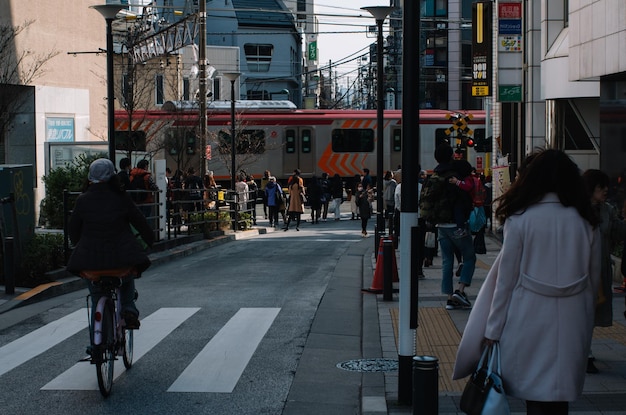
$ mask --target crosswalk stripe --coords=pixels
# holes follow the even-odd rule
[[[137,361],[187,319],[197,312],[201,308],[162,308],[141,321],[141,329],[134,332],[134,339],[133,362]],[[44,390],[98,390],[95,367],[87,361],[83,361],[76,364],[40,389]],[[121,358],[114,364],[114,380],[126,371]]]
[[[85,328],[88,324],[87,319],[88,319],[86,309],[81,309],[48,324],[0,348],[0,376],[29,360],[35,357]]]
[[[281,308],[242,308],[232,317],[203,349],[170,387],[167,392],[202,392],[231,393],[261,340],[269,329]]]

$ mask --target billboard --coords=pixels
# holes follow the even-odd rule
[[[492,1],[485,1],[472,3],[472,96],[477,97],[492,96]]]

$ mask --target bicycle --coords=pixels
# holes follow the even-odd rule
[[[90,363],[96,366],[98,385],[101,393],[105,398],[110,395],[113,383],[114,371],[114,363],[118,355],[122,355],[124,366],[128,369],[132,368],[133,356],[133,329],[127,329],[121,313],[122,308],[120,288],[122,284],[123,278],[133,278],[129,270],[110,270],[106,271],[84,271],[80,273],[82,277],[90,280],[102,293],[93,311],[89,304],[92,294],[87,295],[87,307],[89,315],[90,345],[88,352],[90,356]],[[135,290],[135,300],[138,294]]]

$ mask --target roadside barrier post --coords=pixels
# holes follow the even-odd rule
[[[15,278],[14,255],[14,237],[4,237],[4,251],[5,255],[4,260],[5,290],[5,294],[14,294],[15,290]]]
[[[384,268],[383,279],[383,301],[392,301],[393,297],[393,260],[392,255],[394,255],[393,245],[393,241],[387,237],[383,241],[383,264]]]
[[[438,414],[438,359],[433,356],[414,356],[413,361],[413,415],[434,415]]]

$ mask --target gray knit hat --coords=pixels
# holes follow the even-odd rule
[[[92,162],[89,168],[88,180],[93,183],[107,182],[115,173],[114,164],[108,159],[104,158],[100,158]]]

